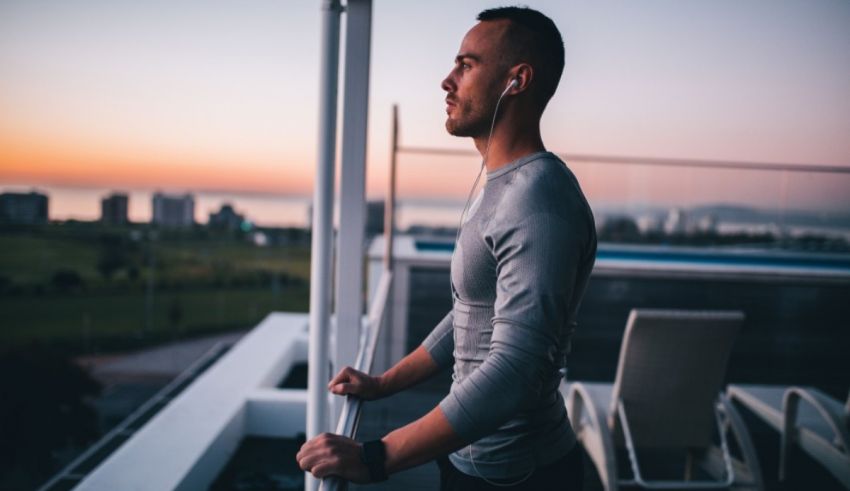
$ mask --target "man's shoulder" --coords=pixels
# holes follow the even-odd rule
[[[506,213],[499,214],[504,218],[514,220],[531,214],[540,213],[572,214],[584,211],[586,203],[577,179],[563,161],[555,155],[547,152],[534,158],[515,170],[503,184],[504,188],[499,205]]]

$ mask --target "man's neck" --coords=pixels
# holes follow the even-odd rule
[[[486,159],[487,172],[492,172],[524,156],[546,150],[537,127],[535,131],[521,132],[507,132],[498,130],[494,133],[487,150],[487,138],[474,138],[475,145],[482,157]]]

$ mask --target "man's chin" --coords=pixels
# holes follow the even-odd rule
[[[445,125],[446,130],[450,135],[460,137],[464,137],[469,136],[462,126],[458,125],[456,121],[452,120],[451,118],[447,118]]]

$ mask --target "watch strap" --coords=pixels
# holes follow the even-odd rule
[[[361,449],[361,459],[368,469],[371,481],[376,482],[384,481],[388,479],[385,467],[386,455],[386,447],[382,440],[378,439],[369,441],[363,443]]]

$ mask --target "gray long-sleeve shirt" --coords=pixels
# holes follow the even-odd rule
[[[451,262],[454,307],[422,343],[440,367],[454,362],[451,391],[439,404],[456,433],[473,444],[449,455],[454,466],[470,475],[496,479],[520,476],[563,457],[576,442],[567,418],[564,402],[558,390],[576,314],[595,260],[596,236],[592,213],[574,175],[558,157],[547,151],[523,157],[487,175],[487,183],[473,205],[462,228]]]

